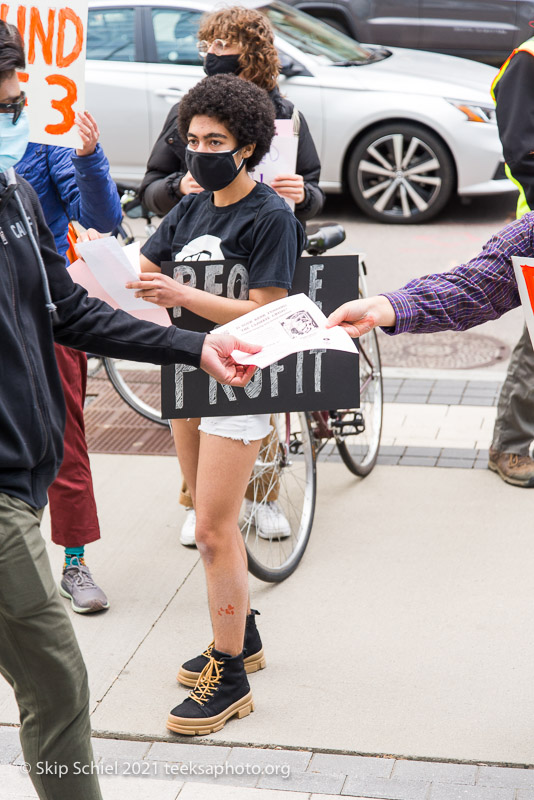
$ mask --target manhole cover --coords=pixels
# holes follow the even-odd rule
[[[467,369],[487,367],[505,360],[510,356],[510,349],[501,341],[493,337],[472,333],[445,331],[445,332],[426,334],[406,334],[392,337],[384,335],[380,335],[380,351],[383,366],[444,369]]]

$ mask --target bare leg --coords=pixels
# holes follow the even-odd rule
[[[248,582],[245,547],[237,525],[239,512],[246,488],[260,445],[260,440],[245,445],[242,441],[201,433],[199,455],[194,496],[197,515],[197,545],[203,559],[208,587],[208,596],[216,649],[231,655],[237,655],[242,652],[243,646],[246,614],[249,609],[248,598]],[[188,474],[184,468],[185,478],[192,489]]]
[[[192,497],[195,505],[195,490],[199,451],[200,439],[198,428],[200,421],[199,417],[194,419],[172,419],[171,423],[175,447],[180,465],[186,482]]]

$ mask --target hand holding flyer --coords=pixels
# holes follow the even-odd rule
[[[215,332],[231,334],[246,341],[263,346],[261,352],[251,355],[242,353],[236,350],[231,354],[235,361],[243,365],[248,364],[264,368],[290,355],[300,351],[320,349],[334,349],[356,354],[358,352],[356,346],[345,331],[338,327],[326,329],[327,318],[312,300],[304,294],[298,294],[268,304],[248,313],[226,325],[218,327]]]

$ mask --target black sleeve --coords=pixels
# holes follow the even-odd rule
[[[526,199],[530,209],[534,209],[534,61],[534,57],[526,52],[519,52],[513,58],[495,88],[497,122],[505,159],[515,180],[519,182],[525,191]]]
[[[145,206],[158,216],[164,216],[176,205],[183,196],[179,190],[179,185],[187,170],[185,164],[185,145],[178,134],[177,123],[177,114],[178,104],[174,104],[170,111],[159,136],[148,159],[147,169],[139,190],[139,196]]]
[[[302,223],[319,214],[324,206],[325,196],[319,185],[321,164],[307,123],[303,115],[299,111],[300,121],[299,141],[297,153],[296,173],[304,177],[305,200],[295,207],[295,214]]]
[[[65,266],[64,259],[57,253],[53,237],[45,222],[42,210],[34,190],[26,184],[27,192],[37,225],[38,240],[48,279],[52,298],[57,307],[57,318],[53,326],[54,339],[60,344],[104,356],[162,364],[181,363],[198,366],[205,335],[180,330],[174,326],[168,328],[140,320],[121,310],[115,310],[101,300],[89,297],[84,289],[73,282]]]

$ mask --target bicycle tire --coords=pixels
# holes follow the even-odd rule
[[[295,571],[305,552],[312,529],[316,498],[316,461],[309,415],[305,411],[271,415],[273,431],[268,442],[263,442],[249,483],[253,493],[255,508],[266,502],[277,482],[279,486],[277,502],[283,511],[291,527],[290,537],[266,539],[261,537],[255,527],[253,518],[241,518],[240,526],[247,552],[249,572],[260,580],[274,583],[283,581]]]
[[[104,366],[107,374],[112,384],[120,396],[130,407],[144,418],[161,425],[167,425],[167,421],[161,416],[161,388],[160,367],[150,364],[141,364],[120,359],[104,358]]]
[[[383,390],[380,353],[376,331],[372,330],[358,340],[358,346],[360,357],[360,406],[358,410],[363,418],[364,430],[359,433],[350,433],[346,436],[336,437],[338,451],[346,467],[354,474],[360,477],[365,477],[371,472],[376,463],[379,451],[383,416]]]

